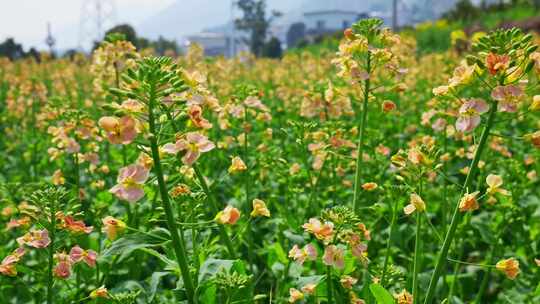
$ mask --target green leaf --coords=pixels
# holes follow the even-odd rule
[[[276,260],[278,261],[283,264],[286,264],[289,260],[287,257],[287,255],[282,247],[280,243],[277,242],[268,247],[269,255],[273,255],[271,256],[276,259],[275,260],[270,258],[268,259],[271,261],[275,262]]]
[[[126,257],[132,252],[137,249],[153,247],[159,246],[163,245],[169,241],[163,237],[163,231],[155,231],[152,233],[136,233],[127,235],[113,242],[112,245],[103,252],[100,258],[101,261],[105,260],[109,258],[114,255],[121,255],[120,260]]]
[[[393,296],[383,287],[379,284],[370,284],[369,288],[371,292],[375,298],[378,304],[395,304],[395,302]]]
[[[199,284],[203,283],[211,279],[218,273],[224,270],[228,272],[233,266],[236,260],[228,260],[216,259],[210,258],[204,262],[200,269],[198,280]]]
[[[153,249],[149,248],[140,248],[138,249],[153,256],[157,258],[163,262],[166,266],[166,270],[170,271],[174,271],[176,274],[180,274],[180,270],[177,262],[168,258],[168,257],[160,253]]]
[[[148,303],[151,303],[154,299],[156,292],[162,277],[167,276],[165,275],[171,274],[168,272],[154,272],[151,277],[150,288],[150,289],[147,293],[147,297]]]

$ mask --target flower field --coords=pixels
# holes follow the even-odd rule
[[[516,29],[453,35],[453,48],[441,53],[419,54],[413,34],[394,34],[375,19],[364,19],[345,31],[336,48],[286,53],[280,60],[256,58],[247,54],[232,59],[204,57],[197,45],[181,58],[157,57],[115,36],[102,43],[89,58],[53,59],[43,55],[40,61],[0,59],[0,262],[0,303],[382,303],[540,303],[540,193],[537,173],[540,169],[540,63],[539,38]]]

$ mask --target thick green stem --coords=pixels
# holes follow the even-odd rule
[[[48,252],[48,263],[47,284],[47,304],[53,304],[53,287],[54,281],[53,272],[55,243],[56,225],[56,200],[51,200],[50,207],[50,217],[51,221],[49,229],[49,237],[51,241],[49,245]]]
[[[249,214],[250,206],[250,187],[249,183],[250,175],[249,161],[248,138],[248,126],[247,128],[248,120],[248,111],[247,107],[244,107],[244,126],[246,127],[244,131],[244,143],[243,147],[244,149],[243,153],[246,169],[244,173],[245,199],[245,205],[244,210],[246,214]],[[251,272],[253,272],[253,268],[254,258],[253,249],[255,248],[253,234],[251,225],[248,224],[246,232],[247,234],[248,248],[247,246],[248,258]]]
[[[434,296],[437,284],[446,261],[449,249],[453,241],[458,224],[460,222],[462,214],[459,210],[459,203],[457,203],[451,221],[442,246],[439,252],[434,271],[432,275],[424,303],[429,304],[431,303]],[[462,196],[470,187],[478,169],[478,164],[480,160],[492,127],[493,125],[497,110],[497,103],[495,100],[491,105],[487,122],[482,132],[478,146],[473,159],[471,163],[469,172],[464,183]]]
[[[385,257],[384,262],[383,270],[381,278],[381,286],[385,286],[386,281],[386,277],[388,269],[389,259],[390,261],[391,242],[394,229],[397,217],[397,208],[398,200],[395,200],[395,204],[392,208],[392,219],[391,219],[389,235],[387,240]]]
[[[201,173],[197,165],[194,163],[193,168],[202,188],[211,204],[212,210],[216,215],[220,211],[216,201],[209,188],[204,177]],[[220,236],[222,240],[227,248],[229,255],[231,259],[235,259],[236,256],[233,244],[223,225],[219,225],[218,229],[219,229]]]
[[[175,253],[182,277],[187,296],[188,303],[194,303],[194,286],[189,269],[187,256],[184,245],[180,239],[178,228],[169,198],[166,184],[164,179],[159,152],[156,135],[155,117],[154,116],[153,110],[155,99],[155,87],[151,85],[151,89],[148,108],[149,113],[150,143],[155,173],[156,175],[168,226],[170,233]]]
[[[365,80],[364,87],[364,97],[362,110],[362,114],[360,123],[359,134],[357,145],[357,149],[356,170],[354,188],[353,205],[353,209],[356,213],[358,207],[360,191],[360,181],[361,173],[360,171],[363,155],[365,135],[365,127],[367,119],[368,107],[369,94],[370,88],[370,79],[369,77]],[[371,53],[369,50],[367,53],[367,68],[366,68],[368,75],[371,73]]]
[[[420,247],[421,243],[421,226],[422,216],[421,212],[417,211],[416,218],[416,227],[415,250],[414,254],[413,277],[413,303],[418,303],[419,294],[418,285],[418,275],[420,267],[420,259],[421,251]]]
[[[332,272],[332,268],[331,266],[327,266],[326,273],[327,291],[327,298],[328,296],[327,302],[328,304],[333,303],[333,291]]]

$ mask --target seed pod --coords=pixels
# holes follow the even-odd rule
[[[534,66],[535,62],[534,64],[534,61],[530,61],[527,65],[524,71],[524,74],[526,74],[530,72]]]

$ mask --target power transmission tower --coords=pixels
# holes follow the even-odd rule
[[[45,41],[45,42],[49,48],[50,55],[53,56],[54,56],[54,46],[56,42],[56,41],[52,34],[50,22],[48,22],[47,25],[47,35]]]
[[[114,26],[116,17],[115,0],[84,0],[81,9],[79,33],[79,48],[82,50],[87,49],[91,49],[94,43],[102,40],[106,30]]]

